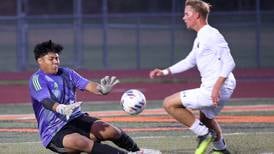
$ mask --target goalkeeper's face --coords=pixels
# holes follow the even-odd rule
[[[38,59],[38,63],[41,70],[45,72],[47,74],[55,74],[59,71],[58,70],[60,63],[59,54],[53,52],[49,52],[49,53]]]

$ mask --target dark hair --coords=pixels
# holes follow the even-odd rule
[[[63,46],[59,44],[57,44],[53,42],[50,40],[48,41],[46,41],[38,44],[34,47],[34,51],[32,52],[34,52],[35,60],[37,60],[37,59],[46,55],[50,52],[59,53],[57,54],[61,53],[62,49],[63,51]]]

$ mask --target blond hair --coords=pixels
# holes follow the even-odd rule
[[[207,20],[211,5],[210,4],[205,2],[201,0],[186,0],[185,5],[186,6],[190,6],[194,9],[193,10],[200,14],[203,19]]]

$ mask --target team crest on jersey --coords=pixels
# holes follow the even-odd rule
[[[186,92],[184,90],[182,93],[182,97],[186,97]]]
[[[53,94],[56,95],[54,96],[58,98],[60,96],[60,92],[58,84],[55,82],[54,81],[52,92],[53,90]]]
[[[58,89],[58,85],[55,81],[54,84],[54,89]]]

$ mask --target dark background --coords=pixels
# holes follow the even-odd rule
[[[108,0],[108,9],[109,13],[146,13],[165,12],[169,12],[172,8],[172,0]],[[72,14],[73,6],[73,0],[23,0],[27,7],[25,9],[28,15],[54,14]],[[265,11],[269,11],[274,10],[274,0],[204,0],[209,3],[213,6],[212,9],[214,11],[253,11],[256,9],[256,5],[257,1],[260,2],[260,9]],[[82,0],[84,5],[83,12],[85,14],[100,14],[102,11],[102,4],[105,0]],[[17,0],[0,0],[0,16],[16,15],[16,4]],[[185,0],[174,0],[176,3],[176,12],[181,12],[183,8]]]

